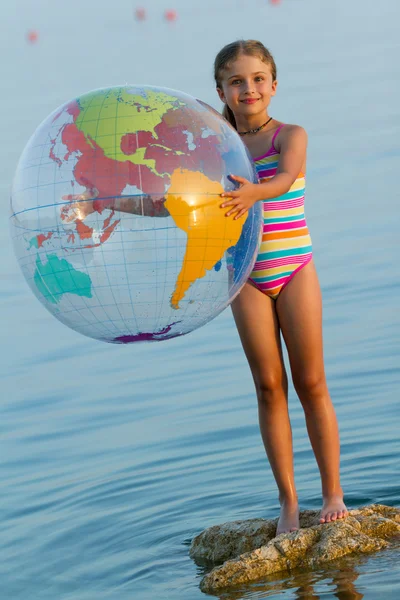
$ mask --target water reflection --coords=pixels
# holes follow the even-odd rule
[[[279,594],[290,591],[288,598],[295,600],[319,600],[325,597],[329,589],[329,596],[343,600],[362,600],[364,595],[355,583],[360,575],[358,568],[367,561],[367,557],[348,557],[336,561],[325,568],[307,572],[301,571],[300,569],[292,571],[289,576],[285,573],[276,573],[266,577],[260,582],[247,585],[235,590],[224,592],[218,596],[220,600],[241,600],[250,597],[254,600],[260,600],[264,598],[275,597]]]

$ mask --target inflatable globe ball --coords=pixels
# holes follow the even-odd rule
[[[33,134],[21,156],[13,182],[11,204],[11,233],[18,262],[31,289],[48,310],[64,324],[87,336],[108,342],[121,343],[168,339],[188,333],[205,324],[225,309],[240,290],[249,275],[258,249],[262,218],[259,202],[241,220],[224,216],[228,209],[221,209],[220,192],[235,188],[228,176],[234,174],[256,181],[252,162],[237,132],[212,108],[189,95],[165,88],[134,85],[95,90],[64,104],[46,119]]]

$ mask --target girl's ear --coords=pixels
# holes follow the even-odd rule
[[[225,103],[226,103],[226,101],[224,93],[222,89],[222,88],[217,87],[217,92],[221,101]]]
[[[273,80],[272,87],[272,95],[275,95],[277,90],[278,81],[276,79],[274,82]]]

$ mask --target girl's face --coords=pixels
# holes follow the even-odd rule
[[[229,106],[236,118],[241,117],[245,118],[265,112],[270,102],[271,97],[276,94],[277,81],[273,81],[270,67],[259,58],[247,55],[241,55],[227,68],[223,70],[221,80],[222,87],[217,89],[220,99]]]

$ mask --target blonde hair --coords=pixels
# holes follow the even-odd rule
[[[218,53],[214,62],[214,76],[217,87],[222,89],[222,71],[227,68],[241,55],[253,56],[258,58],[270,67],[273,81],[277,79],[277,68],[273,57],[269,50],[259,41],[255,40],[238,40],[223,47]],[[225,117],[236,130],[236,123],[234,115],[232,111],[226,103],[221,114]]]

